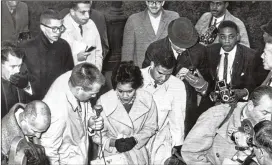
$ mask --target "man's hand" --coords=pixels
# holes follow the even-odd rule
[[[77,55],[77,56],[78,61],[86,61],[87,57],[92,54],[90,53],[92,52],[88,52],[82,51],[83,52],[79,52]]]
[[[45,150],[43,146],[36,144],[34,144],[30,142],[28,142],[28,145],[25,150],[25,154],[27,159],[27,165],[44,165],[48,164],[46,155],[45,154]]]
[[[12,75],[11,75],[9,80],[10,80],[11,83],[16,86],[22,89],[27,87],[28,83],[28,79],[26,75],[23,75],[19,73],[17,73]]]
[[[103,129],[104,125],[104,122],[102,117],[100,115],[97,119],[94,115],[94,117],[90,117],[89,122],[88,120],[88,125],[92,130],[96,130],[97,131]]]
[[[182,67],[176,75],[176,77],[182,80],[183,80],[185,75],[189,72],[189,69],[183,67],[183,69]]]

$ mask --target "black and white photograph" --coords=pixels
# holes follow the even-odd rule
[[[272,1],[225,1],[221,0],[209,1],[87,1],[19,0],[15,1],[1,0],[1,165],[8,165],[272,165]]]

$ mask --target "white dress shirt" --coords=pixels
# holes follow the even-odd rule
[[[214,25],[215,21],[216,18],[216,27],[218,28],[221,22],[225,20],[224,19],[225,15],[222,16],[217,18],[213,17],[211,25]]]
[[[236,52],[237,48],[237,46],[236,46],[229,52],[225,52],[221,47],[220,54],[221,56],[220,63],[217,69],[218,71],[218,76],[217,74],[219,81],[223,80],[224,68],[224,63],[225,53],[228,53],[228,65],[227,69],[228,67],[227,74],[227,83],[229,84],[231,82],[232,68],[235,57]]]
[[[154,17],[148,13],[151,23],[152,26],[156,36],[158,30],[161,18],[162,12],[161,12],[158,17]]]

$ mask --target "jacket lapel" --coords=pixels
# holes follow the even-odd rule
[[[150,108],[148,105],[141,101],[142,100],[140,94],[139,96],[137,92],[136,94],[136,98],[130,111],[129,115],[133,123],[135,121],[142,116],[148,112]]]
[[[106,116],[112,118],[112,119],[117,121],[122,124],[127,126],[128,127],[133,128],[133,125],[131,120],[127,112],[122,104],[118,98],[115,91],[113,89],[106,99],[108,103],[109,104],[103,105]]]
[[[146,30],[146,31],[150,38],[152,38],[152,40],[156,37],[155,33],[151,24],[151,21],[149,17],[147,9],[146,9],[143,15],[143,20],[142,24],[143,26]]]
[[[163,11],[162,9],[162,14],[161,19],[159,25],[158,31],[157,32],[156,39],[157,41],[165,30],[166,27],[167,29],[166,24],[167,26],[166,20],[168,20],[169,19],[165,13],[164,9]]]
[[[272,76],[272,72],[271,70],[262,84],[263,85],[271,85],[267,83],[269,82],[269,81]]]
[[[219,44],[218,43],[214,50],[211,50],[210,54],[209,52],[209,61],[211,65],[210,67],[211,71],[210,71],[213,78],[215,80],[217,76],[217,68],[220,62],[221,55],[220,54],[221,45]]]
[[[232,68],[232,72],[231,81],[235,81],[235,78],[236,80],[239,76],[240,78],[240,74],[242,73],[242,71],[244,64],[243,56],[244,56],[241,48],[239,44],[237,44],[237,48],[233,64]]]

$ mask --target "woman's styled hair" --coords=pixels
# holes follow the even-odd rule
[[[124,84],[127,83],[131,83],[132,88],[134,89],[138,89],[139,87],[143,85],[143,78],[139,67],[134,65],[133,61],[123,61],[113,71],[111,79],[112,79],[112,84],[114,91],[116,88],[118,83]]]

